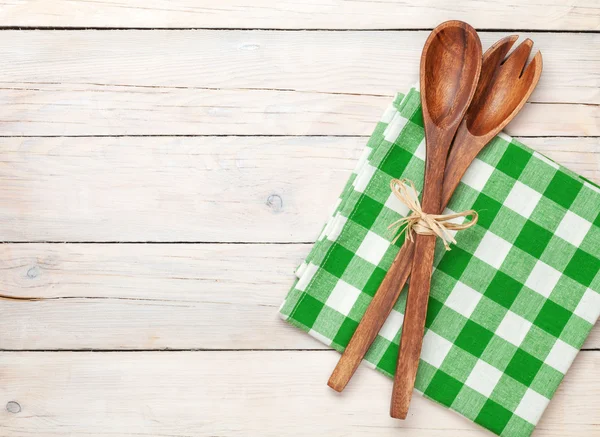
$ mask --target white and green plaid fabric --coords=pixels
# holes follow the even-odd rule
[[[451,211],[474,209],[480,213],[477,225],[456,234],[457,244],[447,253],[438,240],[423,347],[415,389],[427,397],[454,410],[495,433],[504,436],[529,436],[600,314],[600,188],[502,133],[485,148],[468,170],[448,206]],[[389,186],[391,178],[409,178],[421,191],[424,177],[425,145],[419,94],[414,88],[405,96],[399,95],[378,124],[332,215],[305,262],[297,269],[298,278],[280,309],[282,317],[326,344],[343,351],[404,240],[392,244],[388,225],[409,212],[391,193]],[[395,370],[406,296],[404,292],[365,358],[367,362],[390,377]]]

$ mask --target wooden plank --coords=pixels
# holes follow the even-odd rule
[[[338,437],[367,432],[370,437],[388,437],[401,434],[410,437],[487,437],[489,433],[461,416],[415,394],[407,421],[393,420],[388,416],[391,381],[371,369],[361,369],[341,397],[324,384],[339,355],[331,351],[309,352],[179,352],[100,353],[0,353],[0,401],[11,406],[0,410],[2,434],[12,437],[82,435],[99,437],[133,435],[172,436],[240,436],[259,435],[267,437],[322,435]],[[579,355],[534,432],[537,437],[568,437],[597,435],[600,412],[596,404],[600,393],[600,352],[584,352]]]
[[[0,193],[0,218],[11,225],[0,228],[1,239],[5,241],[265,241],[314,241],[336,200],[365,143],[365,138],[240,138],[236,137],[216,138],[129,138],[0,138],[3,189]]]
[[[0,228],[0,241],[120,241],[307,242],[314,241],[366,143],[366,138],[286,137],[118,137],[114,138],[0,138],[0,179],[2,186],[0,193],[0,220],[8,225]],[[597,138],[526,138],[524,142],[593,180],[600,181],[599,143]]]
[[[308,32],[180,31],[109,31],[38,32],[6,31],[1,42],[6,67],[0,82],[0,135],[217,135],[230,134],[253,135],[366,135],[397,89],[404,90],[417,78],[419,53],[428,32]],[[565,136],[600,135],[600,34],[529,34],[545,54],[545,71],[530,104],[508,129],[510,134],[528,136]],[[486,47],[505,33],[493,32],[482,35]]]
[[[35,84],[36,88],[21,90],[10,89],[0,90],[0,136],[33,136],[204,135],[369,135],[385,109],[393,101],[391,96],[378,96],[259,90],[219,90],[138,88],[134,91],[120,87],[89,85],[79,89],[57,90],[55,86]],[[600,136],[600,105],[532,103],[526,105],[524,109],[505,130],[510,134],[520,136]]]
[[[564,166],[593,181],[600,184],[600,139],[596,138],[585,138],[579,137],[577,138],[519,138],[522,142]]]
[[[0,246],[2,294],[13,297],[41,299],[31,301],[0,298],[0,333],[0,349],[216,349],[286,349],[327,347],[280,320],[277,311],[293,281],[293,273],[309,250],[309,245],[115,245],[5,244]]]
[[[71,87],[86,89],[85,85],[156,87],[161,88],[278,89],[309,92],[391,95],[418,80],[419,58],[429,31],[388,32],[384,31],[302,32],[259,31],[130,31],[35,31],[3,31],[1,43],[5,64],[1,84],[9,88],[13,86],[35,88],[37,83],[58,83],[65,92]],[[600,34],[516,32],[523,38],[530,37],[535,43],[534,50],[541,50],[544,56],[544,73],[531,101],[553,103],[600,103]],[[510,32],[481,32],[484,49]],[[137,89],[126,89],[121,92],[142,92]]]
[[[275,3],[270,0],[256,0],[252,2],[241,2],[237,0],[222,0],[217,3],[209,0],[140,0],[91,2],[82,0],[47,0],[43,2],[14,0],[0,9],[0,26],[15,26],[145,27],[149,28],[168,27],[245,28],[249,27],[292,29],[302,28],[361,29],[392,28],[397,29],[432,28],[444,20],[459,18],[479,28],[513,29],[517,28],[559,30],[596,30],[600,28],[600,9],[594,0],[535,0],[523,1],[513,4],[483,0],[450,3],[444,0],[417,0],[378,2],[363,0],[354,1],[350,4],[341,0],[309,0],[301,2],[285,0]]]
[[[276,312],[292,282],[294,269],[309,251],[310,245],[260,245],[210,244],[206,245],[66,244],[2,244],[0,248],[0,285],[3,295],[13,297],[0,299],[0,349],[21,350],[74,349],[271,349],[326,348],[322,344],[280,320]],[[584,349],[600,348],[600,324],[589,338]]]

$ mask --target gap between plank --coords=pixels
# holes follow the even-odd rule
[[[317,134],[313,135],[291,134],[107,134],[91,135],[86,135],[0,135],[0,138],[146,138],[151,138],[155,137],[159,138],[180,137],[186,138],[207,137],[221,137],[225,138],[229,137],[252,138],[256,137],[275,138],[297,137],[308,138],[369,138],[369,135],[341,134]],[[554,135],[547,138],[569,138],[568,136],[560,137]],[[573,138],[581,137],[582,138],[594,138],[590,136],[574,136]],[[532,136],[526,138],[545,138],[542,136]],[[524,139],[525,136],[518,136]]]
[[[0,31],[33,31],[37,30],[52,31],[85,31],[89,30],[98,31],[245,31],[286,32],[417,32],[432,31],[434,28],[372,28],[374,29],[354,28],[341,29],[333,28],[297,28],[291,29],[287,28],[265,27],[123,27],[75,26],[71,27],[63,26],[0,26]],[[552,29],[529,29],[489,28],[477,28],[477,32],[515,32],[538,33],[576,33],[595,34],[600,33],[600,30]]]
[[[326,349],[322,348],[318,349],[307,348],[303,349],[230,349],[191,348],[187,349],[183,348],[170,348],[148,349],[101,349],[84,348],[80,349],[0,349],[0,353],[19,353],[23,352],[30,353],[114,353],[134,353],[157,352],[336,352],[333,348]],[[600,348],[580,349],[580,352],[600,352]]]
[[[41,240],[37,241],[0,241],[0,244],[104,244],[108,245],[117,244],[137,244],[141,245],[145,244],[160,245],[190,244],[205,245],[211,244],[218,245],[307,245],[314,244],[314,241],[271,242],[251,241],[234,242],[204,241],[59,241]]]
[[[256,134],[114,134],[84,135],[0,135],[0,138],[147,138],[167,138],[171,137],[178,138],[201,138],[205,137],[232,138],[328,138],[370,138],[370,135],[342,134],[315,134],[311,135],[295,134],[261,134]],[[566,135],[562,136],[556,135],[515,135],[514,138],[571,138],[575,139],[580,138],[600,138],[598,135]],[[586,105],[599,106],[595,104],[584,104]]]
[[[60,353],[64,352],[73,353],[87,353],[91,352],[98,353],[120,353],[124,352],[128,353],[137,352],[143,353],[144,352],[335,352],[335,350],[331,348],[327,349],[323,348],[317,349],[310,348],[298,349],[229,349],[191,348],[187,349],[183,348],[170,348],[148,349],[103,349],[83,348],[81,349],[0,349],[0,353],[17,353],[21,352],[34,353],[44,353],[53,352]]]

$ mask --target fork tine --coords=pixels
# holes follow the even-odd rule
[[[493,45],[484,53],[482,62],[487,65],[488,63],[492,62],[496,65],[503,61],[506,55],[518,39],[518,35],[510,35],[510,36],[503,38],[498,41]]]
[[[541,73],[542,65],[543,61],[542,60],[542,55],[540,51],[538,51],[531,61],[524,69],[521,75],[521,78],[528,80]]]
[[[520,44],[508,57],[503,64],[506,69],[517,70],[520,76],[525,66],[531,52],[533,45],[533,41],[528,38]]]
[[[498,67],[505,58],[506,55],[518,39],[518,35],[512,35],[501,39],[491,46],[483,55],[481,74],[479,80],[472,102],[470,110],[477,107],[483,100],[488,92],[488,88],[492,82],[495,76],[499,71]]]

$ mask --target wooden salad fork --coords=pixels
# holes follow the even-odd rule
[[[447,205],[472,160],[490,140],[502,130],[522,108],[537,84],[542,70],[541,52],[537,54],[520,79],[520,86],[524,86],[528,89],[521,93],[520,100],[512,103],[513,109],[503,124],[478,137],[468,132],[467,119],[471,120],[470,127],[476,118],[474,102],[483,102],[488,94],[488,90],[499,87],[498,74],[499,68],[505,57],[519,37],[515,35],[500,39],[484,53],[480,77],[473,101],[458,131],[449,154],[445,172],[442,197],[442,211]],[[328,385],[337,391],[342,391],[352,377],[393,308],[411,272],[414,249],[414,243],[406,239],[403,245],[371,302],[331,376]],[[524,56],[527,46],[532,46],[530,40],[526,40],[510,57],[516,56],[520,59]],[[468,136],[471,146],[458,147],[458,140],[465,141]],[[464,157],[458,159],[459,155]]]

